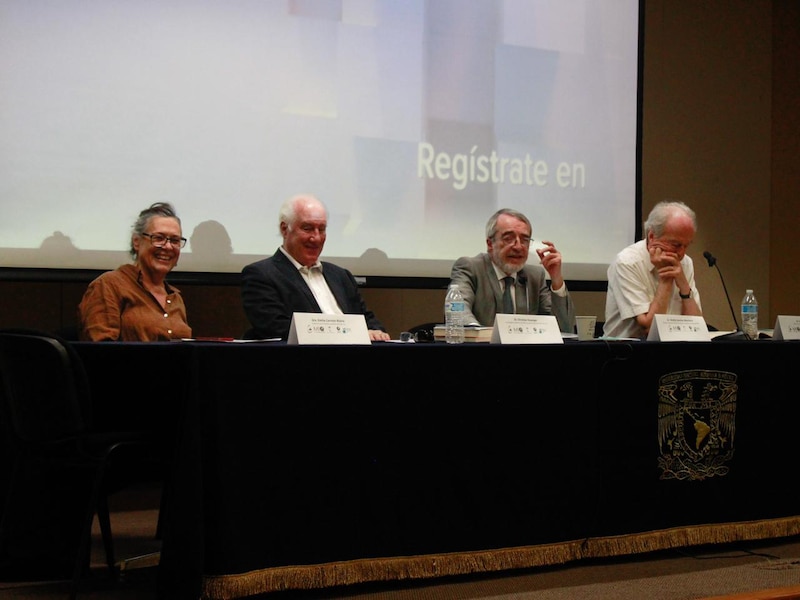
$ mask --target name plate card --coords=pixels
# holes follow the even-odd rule
[[[656,314],[647,337],[647,341],[711,341],[711,337],[706,323],[701,316],[678,315],[664,314]]]
[[[301,313],[297,312],[293,314],[287,343],[294,345],[367,345],[371,344],[364,315],[356,315],[348,314],[340,315],[313,313]]]
[[[555,315],[547,315],[497,314],[495,319],[491,343],[502,344],[564,344]]]
[[[774,340],[796,340],[800,339],[800,316],[779,315],[776,320],[772,336]]]

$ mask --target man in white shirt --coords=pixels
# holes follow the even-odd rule
[[[610,337],[646,338],[655,314],[676,314],[702,316],[700,296],[695,286],[693,260],[685,253],[693,241],[697,227],[696,216],[693,210],[680,201],[662,201],[653,208],[644,224],[645,238],[621,250],[608,268],[608,288],[606,296],[604,335]]]

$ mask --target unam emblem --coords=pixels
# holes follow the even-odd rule
[[[660,479],[701,480],[715,476],[725,476],[729,470],[727,464],[732,458],[734,450],[735,422],[737,394],[737,375],[731,372],[708,370],[687,370],[666,374],[659,379],[658,392],[658,440],[660,451],[658,462]]]

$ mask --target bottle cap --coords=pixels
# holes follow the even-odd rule
[[[746,289],[746,293],[748,294],[752,294],[753,292],[753,290],[751,289]]]

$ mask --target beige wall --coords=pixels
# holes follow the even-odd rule
[[[776,0],[773,4],[773,23],[772,102],[770,228],[768,269],[771,294],[769,308],[772,327],[777,314],[800,314],[800,277],[796,276],[800,264],[800,247],[797,240],[800,224],[800,58],[800,3],[795,0]]]
[[[778,314],[800,314],[798,280],[793,274],[800,262],[800,248],[793,242],[800,223],[800,178],[798,174],[800,127],[798,120],[800,45],[800,4],[793,0],[719,0],[707,2],[647,0],[645,36],[642,185],[644,213],[662,198],[681,198],[696,209],[700,227],[692,250],[706,320],[722,329],[734,327],[719,274],[705,263],[701,253],[707,249],[716,256],[736,313],[745,288],[753,287],[761,305],[760,327],[772,327]]]
[[[772,327],[777,314],[800,314],[800,278],[794,276],[800,262],[800,247],[795,241],[800,230],[800,110],[800,1],[786,0],[646,0],[642,140],[642,175],[643,211],[645,215],[656,201],[666,198],[682,199],[698,213],[699,231],[692,249],[706,321],[723,330],[734,326],[717,270],[708,267],[701,254],[707,249],[717,256],[735,311],[746,287],[753,287],[761,304],[760,327]],[[27,283],[0,281],[0,326],[25,326],[57,329],[74,323],[75,306],[85,284],[49,282]],[[236,287],[201,285],[182,286],[196,335],[240,335],[246,327]],[[441,320],[444,290],[364,289],[364,297],[394,336],[415,324]],[[579,312],[604,316],[604,292],[580,292],[573,294]]]
[[[698,217],[698,232],[690,254],[695,259],[696,277],[706,320],[724,330],[734,326],[717,270],[709,268],[701,253],[709,249],[717,258],[736,311],[746,286],[753,288],[764,309],[760,325],[767,326],[770,295],[768,270],[770,229],[771,42],[771,3],[767,0],[724,0],[704,2],[647,1],[646,6],[642,174],[643,215],[660,199],[671,198],[683,200],[695,209]]]

